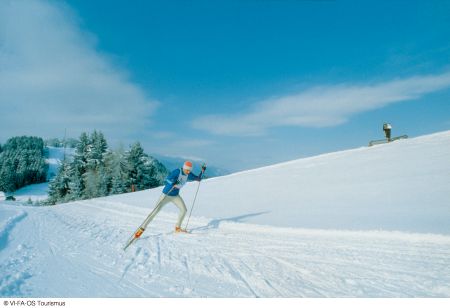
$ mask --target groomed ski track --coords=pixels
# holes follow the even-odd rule
[[[241,217],[232,217],[221,220],[209,220],[201,218],[191,218],[192,234],[174,234],[172,230],[177,214],[162,212],[142,237],[125,252],[121,249],[125,241],[149,210],[105,199],[98,199],[46,207],[10,206],[5,203],[0,205],[3,214],[13,217],[2,226],[0,249],[11,253],[0,253],[0,294],[5,297],[238,297],[450,297],[450,237],[441,235],[372,231],[345,231],[294,229],[235,223]]]

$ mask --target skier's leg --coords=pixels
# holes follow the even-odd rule
[[[180,228],[183,220],[186,214],[187,210],[184,202],[182,198],[178,195],[179,196],[174,197],[172,201],[178,208],[180,210],[179,213],[178,220],[176,226],[176,228]]]
[[[163,206],[171,201],[169,196],[162,194],[158,201],[156,206],[149,216],[147,217],[143,223],[142,222],[141,228],[146,229],[147,225],[149,224],[162,208]]]

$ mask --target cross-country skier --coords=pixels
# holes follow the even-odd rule
[[[186,232],[186,230],[182,229],[181,225],[186,213],[186,208],[185,204],[183,200],[179,194],[180,189],[184,186],[186,182],[191,181],[200,181],[207,166],[202,166],[201,172],[198,176],[191,173],[193,165],[190,161],[186,161],[182,168],[175,169],[168,175],[165,181],[165,186],[163,189],[163,193],[158,201],[156,206],[154,210],[150,216],[145,220],[141,227],[142,229],[146,229],[147,226],[158,213],[162,208],[166,204],[171,202],[175,204],[179,209],[179,213],[178,220],[175,227],[175,232]]]

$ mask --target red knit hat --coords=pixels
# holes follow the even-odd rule
[[[193,166],[192,162],[188,161],[186,161],[183,166],[183,169],[186,170],[192,170]]]

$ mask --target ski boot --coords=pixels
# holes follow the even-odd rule
[[[179,227],[175,227],[175,233],[188,233],[188,231]]]

